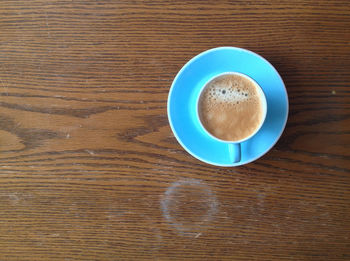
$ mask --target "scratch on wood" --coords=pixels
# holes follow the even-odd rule
[[[91,150],[84,150],[91,155],[95,155],[95,152]]]
[[[4,83],[4,81],[0,78],[2,86],[3,86],[4,91],[8,97],[8,88]]]
[[[46,23],[47,29],[48,38],[51,38],[49,26],[48,17],[47,12],[45,12],[46,19]]]

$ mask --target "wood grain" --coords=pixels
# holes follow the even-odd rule
[[[0,260],[184,260],[350,260],[350,254],[350,73],[350,1],[301,0],[291,1],[197,1],[55,0],[17,1],[1,0],[0,6]],[[216,168],[198,161],[185,152],[172,135],[166,116],[166,103],[168,91],[174,76],[187,60],[205,50],[217,46],[236,46],[246,48],[263,55],[277,68],[286,83],[290,101],[289,121],[281,139],[271,151],[256,162],[237,168]]]

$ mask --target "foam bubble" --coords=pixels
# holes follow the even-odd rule
[[[214,83],[209,86],[208,87],[207,96],[208,102],[217,101],[215,102],[236,104],[237,102],[244,101],[248,100],[250,97],[249,93],[247,91],[243,91],[241,87],[231,87],[223,86],[220,84],[216,84]]]

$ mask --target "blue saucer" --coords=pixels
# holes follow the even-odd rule
[[[168,99],[168,116],[171,128],[176,138],[186,151],[196,158],[206,163],[218,166],[237,166],[249,163],[261,157],[273,147],[280,137],[286,125],[288,114],[288,97],[283,81],[277,71],[269,62],[259,55],[244,49],[232,47],[220,47],[208,50],[198,55],[185,64],[175,78],[170,89]],[[241,161],[232,164],[229,153],[229,145],[223,142],[213,140],[202,131],[195,114],[196,99],[201,89],[208,80],[214,76],[226,72],[239,72],[248,75],[258,83],[262,88],[265,94],[267,101],[267,113],[265,121],[259,132],[250,139],[241,144]]]

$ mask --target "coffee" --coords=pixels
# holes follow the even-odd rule
[[[259,86],[249,78],[238,74],[224,74],[213,79],[205,86],[200,96],[198,106],[198,111],[201,123],[208,132],[219,139],[233,142],[242,140],[253,134],[261,125],[265,115],[264,99]]]

